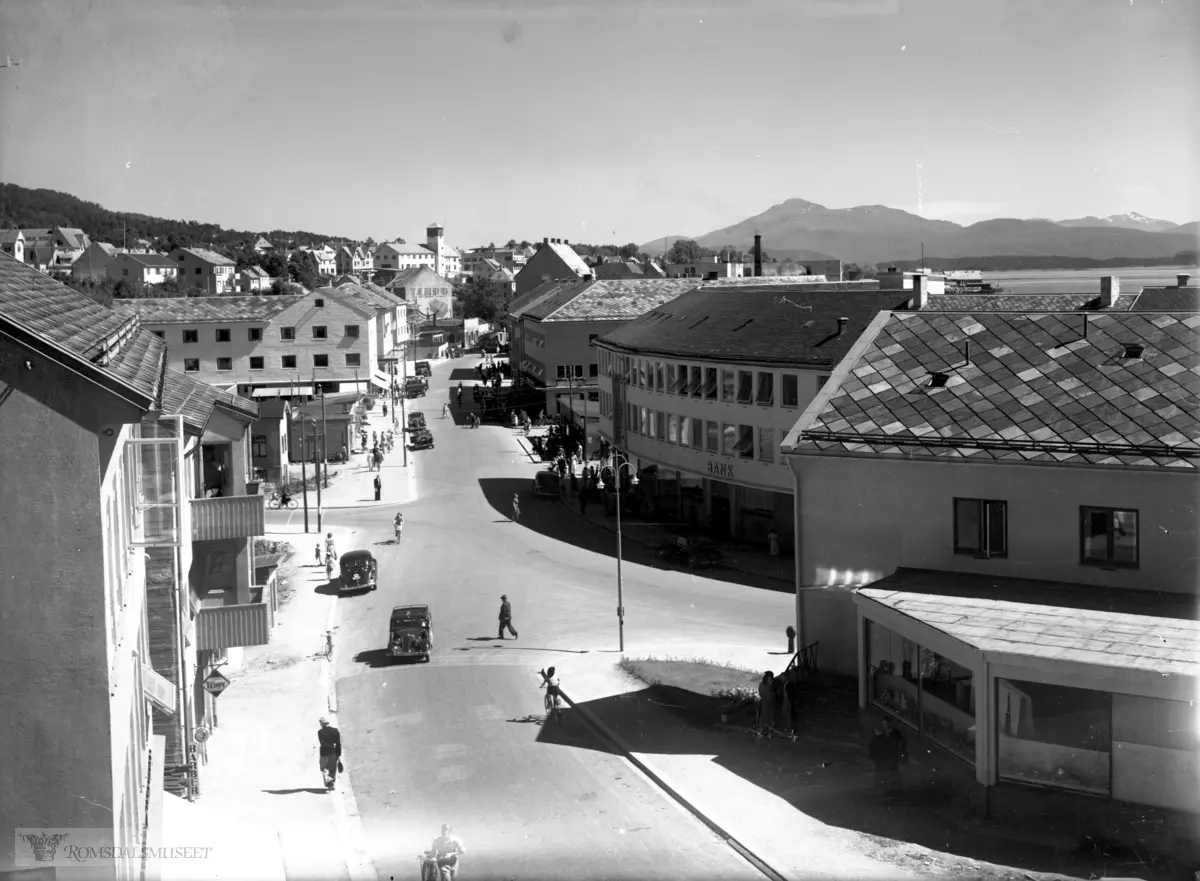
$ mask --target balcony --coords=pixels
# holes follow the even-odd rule
[[[265,535],[265,497],[261,495],[246,495],[242,496],[222,496],[211,498],[191,499],[192,527],[191,541],[198,541],[247,538]]]
[[[199,609],[196,620],[197,649],[218,651],[234,647],[265,645],[269,643],[271,626],[271,610],[268,603],[261,602],[248,604],[207,607]]]

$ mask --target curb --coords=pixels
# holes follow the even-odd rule
[[[603,738],[613,744],[624,759],[629,762],[664,792],[679,804],[771,881],[788,881],[787,877],[776,870],[712,820],[648,765],[636,757],[629,746],[614,732],[589,710],[577,704],[560,688],[560,696],[571,708],[578,711],[585,722]]]

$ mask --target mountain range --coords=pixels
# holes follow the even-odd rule
[[[1170,261],[1197,249],[1197,223],[1175,224],[1132,213],[1101,218],[1089,217],[1060,221],[1044,219],[992,219],[965,226],[942,220],[924,219],[912,213],[880,205],[833,209],[801,199],[790,199],[736,224],[695,237],[699,245],[716,250],[728,244],[741,250],[752,247],[754,234],[762,234],[764,251],[777,260],[834,258],[861,263],[883,263],[917,259],[923,251],[927,261],[994,257],[1063,258],[1067,260],[1107,260],[1115,258],[1152,261]],[[646,253],[661,254],[683,235],[655,239],[641,246]]]

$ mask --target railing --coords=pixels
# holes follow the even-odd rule
[[[197,649],[218,651],[233,647],[264,645],[269,643],[271,628],[271,613],[268,602],[201,608],[196,619],[196,629]]]
[[[818,672],[818,654],[819,640],[802,648],[794,654],[783,674],[788,675],[794,668],[798,670],[801,676],[814,675]]]
[[[265,535],[265,497],[261,495],[245,495],[195,499],[191,500],[192,522],[192,541],[245,538]]]

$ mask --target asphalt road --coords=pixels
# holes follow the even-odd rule
[[[380,589],[339,599],[337,691],[345,753],[369,851],[381,879],[417,877],[416,855],[450,822],[467,847],[459,878],[747,878],[762,877],[710,832],[605,747],[569,709],[560,723],[543,724],[537,669],[569,657],[617,651],[614,538],[568,513],[557,500],[532,499],[527,490],[536,467],[523,454],[513,431],[491,425],[472,430],[439,417],[454,366],[468,388],[471,356],[437,367],[428,397],[412,402],[427,413],[437,448],[409,454],[418,458],[418,499],[402,507],[407,522],[401,546],[391,543],[392,506],[330,511],[330,521],[355,530],[352,547],[371,547],[380,562]],[[768,639],[791,604],[787,596],[629,562],[625,566],[626,650],[637,654],[638,646],[681,646]],[[431,663],[388,664],[384,654],[390,608],[412,602],[428,603],[433,611],[434,654]],[[496,640],[500,594],[511,599],[519,639]],[[522,522],[514,525],[509,518],[513,492],[521,493]]]

